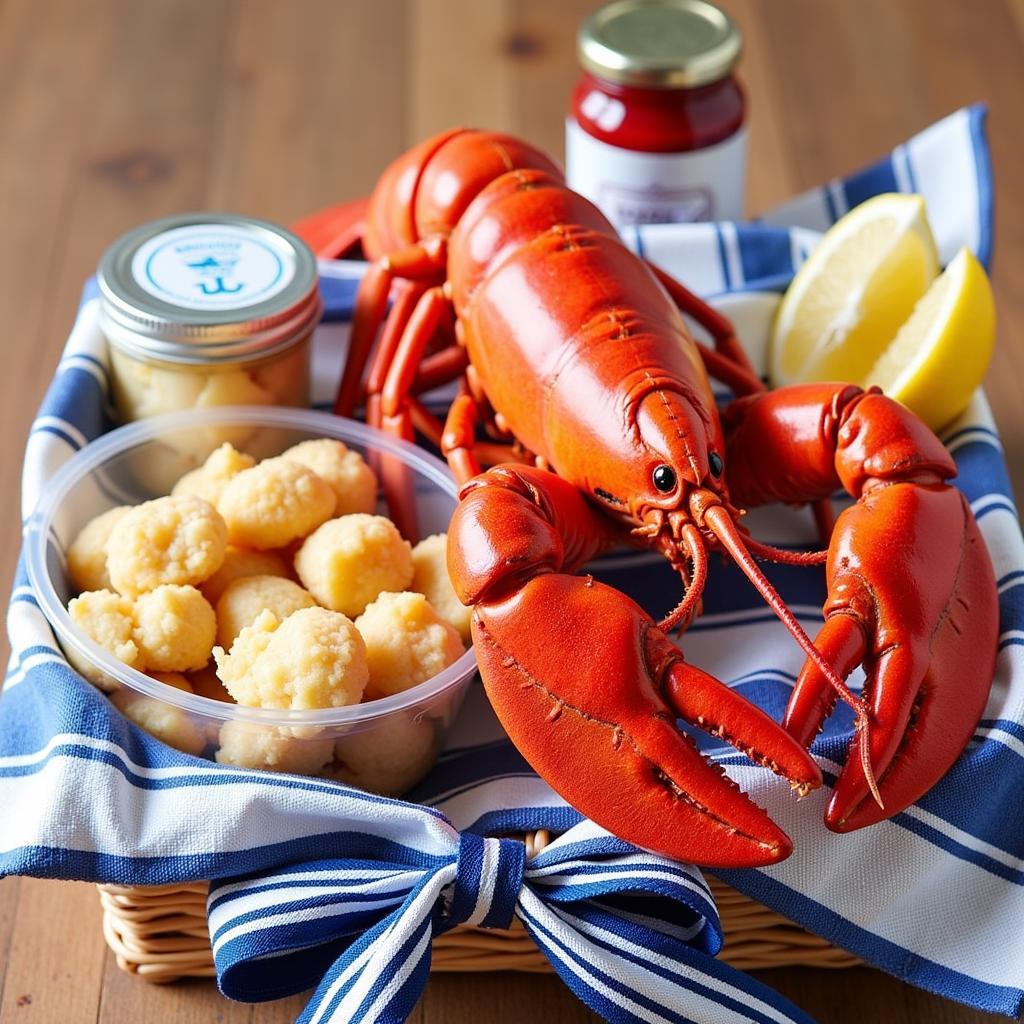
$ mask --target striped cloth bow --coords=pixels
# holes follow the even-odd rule
[[[531,859],[519,840],[488,838],[436,825],[432,837],[445,851],[431,854],[398,846],[379,859],[327,858],[211,886],[208,906],[212,942],[221,989],[229,996],[249,1001],[272,999],[319,984],[299,1024],[366,1022],[401,1024],[420,996],[429,971],[432,938],[461,924],[504,929],[517,917],[569,987],[594,1010],[614,1022],[705,1020],[721,1024],[811,1020],[765,987],[711,959],[722,945],[722,932],[711,895],[697,870],[636,850],[585,822],[566,832]]]

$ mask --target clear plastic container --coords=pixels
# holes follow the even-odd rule
[[[456,503],[456,485],[442,462],[417,447],[391,438],[367,426],[324,413],[294,409],[245,406],[166,414],[111,431],[76,454],[53,477],[24,531],[27,572],[42,609],[70,660],[81,667],[120,707],[132,703],[132,718],[152,725],[180,749],[229,763],[331,777],[392,796],[406,791],[431,769],[446,731],[453,721],[476,667],[472,650],[439,675],[400,694],[352,706],[310,711],[289,711],[249,708],[178,690],[124,665],[74,626],[65,606],[72,595],[66,576],[65,551],[87,521],[116,505],[135,504],[167,493],[180,475],[198,466],[226,438],[258,458],[277,454],[302,440],[324,437],[339,439],[373,463],[383,458],[399,460],[411,473],[422,536],[445,531]]]

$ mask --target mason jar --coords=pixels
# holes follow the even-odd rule
[[[218,213],[188,213],[150,222],[123,235],[103,255],[97,275],[101,298],[101,327],[109,343],[114,401],[121,420],[127,422],[170,411],[230,405],[308,406],[311,336],[322,315],[315,257],[303,241],[279,225],[249,217]]]

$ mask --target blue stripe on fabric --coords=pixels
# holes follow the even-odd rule
[[[646,259],[646,255],[642,231],[641,230],[639,225],[633,226],[635,251],[638,256],[642,259]]]
[[[683,1015],[664,1003],[649,998],[635,989],[628,989],[594,964],[585,960],[562,942],[538,918],[524,912],[521,916],[525,926],[546,954],[559,975],[569,988],[591,1008],[614,1024],[638,1024],[645,1019],[637,1016],[620,1004],[611,1000],[590,983],[586,977],[581,977],[567,965],[574,963],[583,968],[584,975],[592,976],[617,995],[627,997],[649,1013],[654,1013],[676,1024],[696,1024],[691,1018]]]
[[[759,225],[736,224],[735,228],[744,282],[741,290],[774,290],[786,287],[795,272],[792,263],[792,238],[788,230]]]
[[[719,259],[722,275],[727,291],[732,291],[734,283],[729,268],[724,235],[720,224],[715,223],[714,227],[716,236]]]
[[[870,198],[881,193],[900,191],[894,171],[892,156],[887,156],[874,165],[847,178],[842,184],[847,209],[851,209]]]
[[[759,871],[717,870],[716,874],[730,885],[752,898],[770,906],[786,906],[788,916],[841,948],[849,950],[868,963],[879,967],[899,978],[940,996],[967,1003],[979,1009],[1018,1018],[1024,1005],[1024,989],[989,984],[914,953],[844,918],[831,909]]]
[[[64,878],[114,884],[161,885],[174,881],[199,882],[274,868],[316,858],[328,846],[344,851],[345,856],[362,857],[378,853],[383,858],[410,857],[419,852],[372,835],[340,830],[336,832],[254,846],[242,850],[147,857],[68,849],[44,844],[19,847],[0,853],[0,877],[13,874],[42,878]],[[424,870],[432,868],[432,864],[424,864]]]
[[[746,1014],[760,1024],[777,1024],[775,1019],[730,996],[725,995],[711,983],[702,983],[689,978],[682,979],[677,971],[657,964],[651,959],[628,951],[622,945],[587,933],[587,940],[627,961],[660,977],[670,984],[682,985],[735,1012]],[[724,971],[715,972],[717,977],[709,978],[709,982],[719,980],[732,987],[737,987],[797,1021],[815,1022],[778,994],[745,975],[726,967]],[[710,973],[713,964],[719,967],[724,966],[696,950],[666,937],[659,941],[651,951],[680,961],[705,974]],[[625,939],[637,940],[628,925],[609,915],[599,915],[583,907],[578,911],[581,918],[599,925]]]
[[[987,138],[986,125],[988,110],[986,104],[974,104],[968,110],[969,129],[972,143],[976,175],[976,181],[979,204],[978,219],[980,229],[977,258],[986,269],[990,268],[993,251],[994,204],[994,178],[991,160],[991,154]]]
[[[835,223],[839,218],[838,212],[832,191],[828,183],[822,187],[821,191],[826,203],[830,223]]]
[[[79,451],[82,446],[78,440],[66,431],[61,428],[51,424],[40,424],[36,423],[31,429],[30,434],[34,435],[44,433],[58,437],[70,446],[74,451]]]

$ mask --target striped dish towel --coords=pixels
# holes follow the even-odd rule
[[[301,1021],[404,1021],[423,988],[432,937],[464,921],[498,928],[519,917],[569,987],[592,1009],[611,1021],[788,1022],[809,1018],[763,985],[713,959],[722,944],[718,916],[700,871],[631,848],[582,819],[539,780],[504,737],[478,686],[473,689],[438,766],[405,802],[369,796],[334,783],[238,770],[180,755],[133,727],[67,666],[20,570],[8,614],[13,653],[0,710],[0,872],[137,884],[213,879],[208,906],[220,988],[231,997],[257,1001],[315,987]],[[763,770],[705,738],[704,746],[794,837],[796,852],[781,866],[723,873],[733,886],[911,983],[978,1007],[1017,1016],[1024,994],[1024,805],[1024,550],[998,437],[982,396],[945,436],[997,568],[1002,614],[998,676],[979,734],[950,774],[919,803],[891,821],[851,835],[835,837],[821,825],[825,791],[797,803]],[[754,359],[760,358],[777,297],[824,225],[876,191],[917,189],[925,194],[943,257],[967,243],[985,260],[991,250],[991,182],[981,109],[971,108],[941,121],[870,169],[806,194],[755,224],[651,227],[627,239],[732,315]],[[716,565],[705,596],[705,613],[683,638],[687,657],[779,717],[801,662],[800,653],[738,572]],[[106,357],[89,290],[26,450],[23,510],[28,517],[48,477],[76,450],[108,427]],[[328,264],[321,273],[331,320],[316,337],[315,375],[325,399],[337,375],[359,264]],[[660,612],[674,602],[678,582],[658,559],[634,552],[602,559],[597,574]],[[820,570],[772,566],[772,579],[808,630],[816,626],[824,593]],[[773,508],[750,515],[751,528],[764,540],[792,545],[813,539],[806,514]],[[840,707],[814,748],[828,780],[834,779],[850,736],[851,717]],[[520,843],[488,837],[542,827],[560,833],[556,842],[528,861]]]

